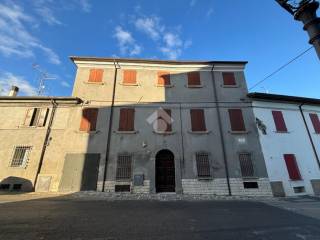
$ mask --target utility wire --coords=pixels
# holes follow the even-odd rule
[[[265,77],[265,78],[259,81],[251,87],[248,89],[250,90],[254,88],[274,75],[293,62],[302,56],[313,48],[313,46],[310,47],[295,57],[285,64],[283,65],[273,72]]]

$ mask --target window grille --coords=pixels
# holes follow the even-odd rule
[[[196,159],[197,169],[198,177],[211,177],[210,164],[209,160],[209,156],[208,153],[196,153]]]
[[[31,148],[30,146],[19,146],[15,148],[11,163],[11,167],[19,167],[23,166],[26,162]]]
[[[243,177],[253,177],[254,175],[254,170],[252,161],[250,153],[240,153],[239,155],[239,159],[240,163],[241,171]]]
[[[127,180],[131,179],[132,165],[132,156],[127,154],[123,154],[118,156],[117,162],[116,179],[119,180]]]

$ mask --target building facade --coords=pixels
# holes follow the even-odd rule
[[[1,184],[6,186],[4,180],[9,177],[21,177],[30,180],[33,187],[36,181],[36,191],[67,191],[94,190],[110,192],[120,192],[147,193],[170,192],[191,194],[244,195],[272,195],[250,98],[247,97],[247,89],[244,73],[245,62],[195,62],[71,57],[77,68],[72,98],[63,101],[57,106],[55,119],[48,134],[46,125],[26,130],[32,132],[25,134],[25,130],[11,126],[6,117],[1,118],[0,132],[9,144],[0,150],[1,164],[8,167],[0,173]],[[28,116],[30,107],[35,108],[38,104],[48,104],[48,117],[52,108],[49,100],[39,103],[34,98],[17,103],[18,98],[1,99],[11,106],[6,109],[4,104],[0,108],[16,119],[23,119],[24,115]],[[14,162],[23,162],[20,150],[12,150],[15,146],[25,146],[30,153],[28,163],[24,168],[16,168]],[[15,112],[12,107],[21,104],[21,113]],[[46,147],[44,152],[40,149],[44,142]],[[10,138],[14,133],[16,138]]]
[[[320,100],[297,97],[257,93],[252,93],[248,95],[253,101],[253,110],[257,120],[257,124],[260,129],[259,134],[260,141],[266,164],[268,173],[274,196],[292,196],[308,194],[309,195],[320,195],[320,164],[319,160],[320,148],[320,123],[319,119],[320,113]]]

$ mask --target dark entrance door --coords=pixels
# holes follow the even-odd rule
[[[174,156],[172,152],[168,150],[162,150],[157,153],[156,158],[156,192],[175,192],[175,173],[174,160]]]

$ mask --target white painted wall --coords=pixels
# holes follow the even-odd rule
[[[259,131],[259,137],[265,160],[270,181],[282,181],[287,196],[300,195],[295,193],[294,192],[293,187],[298,186],[304,186],[307,194],[314,194],[310,180],[313,179],[320,179],[320,171],[313,151],[311,145],[303,120],[299,110],[299,105],[294,103],[288,103],[261,101],[253,101],[254,114],[258,118],[267,126],[267,135],[263,135],[261,131]],[[302,181],[294,181],[290,180],[283,154],[290,154],[295,154],[297,163],[302,177]],[[315,133],[314,129],[309,117],[309,112],[316,112],[320,115],[320,107],[314,106],[304,106],[305,116],[313,137],[318,149],[318,155],[320,152],[320,135]],[[288,133],[277,133],[276,130],[272,114],[272,110],[281,110],[283,114],[288,131]]]

